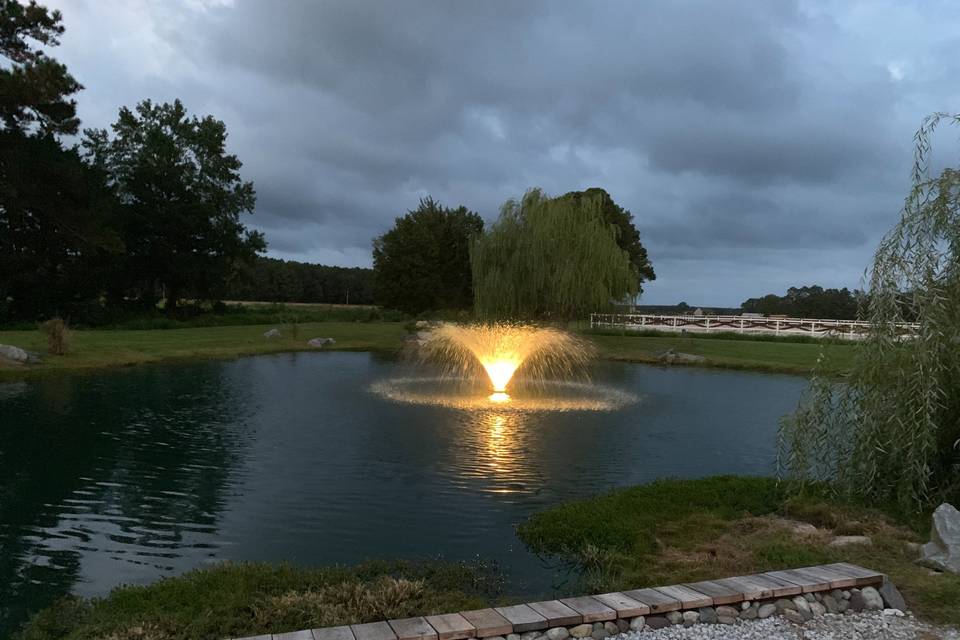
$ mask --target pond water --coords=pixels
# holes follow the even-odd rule
[[[635,394],[637,401],[615,411],[517,412],[397,403],[370,392],[371,384],[400,375],[401,365],[389,358],[368,353],[331,352],[272,355],[228,361],[142,367],[0,385],[0,637],[27,615],[62,594],[102,595],[119,583],[144,583],[224,559],[282,561],[308,565],[355,562],[370,558],[434,558],[495,560],[508,576],[510,594],[547,594],[563,573],[525,550],[513,527],[531,513],[562,501],[664,477],[687,478],[726,473],[769,474],[773,468],[777,419],[793,408],[806,381],[799,377],[689,368],[662,368],[622,363],[600,363],[593,375],[599,385]]]

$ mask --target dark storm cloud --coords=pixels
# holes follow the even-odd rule
[[[445,2],[189,0],[150,4],[97,0],[59,0],[68,31],[58,55],[88,88],[80,98],[85,125],[103,126],[114,119],[117,107],[145,97],[167,100],[180,96],[194,112],[213,114],[227,122],[231,146],[259,191],[254,225],[266,231],[273,255],[347,264],[369,264],[370,240],[428,194],[450,205],[465,204],[492,220],[501,202],[537,185],[552,193],[601,185],[634,214],[660,277],[646,288],[649,301],[726,304],[802,282],[855,286],[877,238],[894,221],[906,183],[912,131],[929,110],[957,108],[955,34],[960,9],[947,3],[715,2]],[[735,268],[748,255],[753,269]]]

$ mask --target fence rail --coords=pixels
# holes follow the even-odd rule
[[[649,314],[605,314],[593,313],[590,319],[591,328],[612,328],[637,331],[650,330],[684,332],[718,332],[751,333],[771,335],[802,335],[814,337],[832,337],[850,339],[859,339],[868,334],[871,324],[863,321],[796,318],[779,318],[736,316],[653,315]],[[920,327],[915,323],[897,323],[896,331],[906,337],[914,336]]]

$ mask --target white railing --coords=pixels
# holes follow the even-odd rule
[[[612,328],[637,331],[648,330],[683,332],[719,332],[752,333],[774,335],[803,335],[815,337],[835,337],[851,339],[858,339],[868,333],[871,324],[863,321],[847,320],[738,316],[653,315],[649,314],[607,314],[593,313],[590,319],[591,328]],[[917,323],[898,323],[895,328],[906,337],[915,335],[919,328]]]

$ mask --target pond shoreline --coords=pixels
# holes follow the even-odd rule
[[[226,360],[255,355],[317,351],[360,351],[393,354],[400,352],[407,330],[403,323],[377,322],[373,323],[319,322],[298,326],[297,336],[263,337],[264,325],[250,325],[196,328],[137,330],[82,330],[73,332],[74,347],[67,356],[44,356],[44,362],[38,365],[0,365],[0,382],[40,378],[65,372],[93,372],[150,363],[194,362],[200,360]],[[599,359],[655,365],[712,368],[810,376],[822,349],[834,356],[825,371],[831,375],[842,375],[850,364],[853,350],[850,346],[742,340],[702,339],[686,336],[615,336],[586,334],[584,338],[597,345]],[[38,331],[0,331],[0,344],[11,344],[35,352],[45,352],[43,338]],[[671,349],[679,353],[690,353],[702,358],[695,362],[680,361],[667,365],[661,361],[661,353]],[[336,341],[333,347],[313,348],[306,343],[311,337],[330,337]]]

